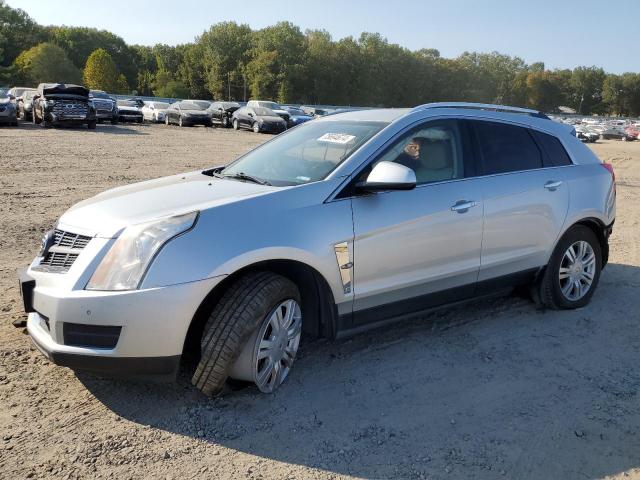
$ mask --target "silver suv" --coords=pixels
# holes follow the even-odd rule
[[[528,284],[535,300],[545,307],[563,309],[585,306],[591,299],[608,256],[608,242],[615,216],[615,183],[611,165],[604,164],[565,127],[534,111],[478,104],[430,104],[410,109],[369,110],[332,115],[303,124],[254,149],[227,166],[173,176],[109,190],[70,208],[44,238],[41,252],[21,278],[29,332],[36,346],[53,362],[68,367],[115,374],[174,374],[181,359],[190,356],[197,362],[192,383],[208,395],[220,394],[228,377],[255,383],[262,392],[271,392],[281,384],[292,368],[301,337],[341,337],[414,313]]]

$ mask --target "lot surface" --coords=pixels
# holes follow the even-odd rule
[[[97,130],[45,130],[29,125],[0,129],[0,427],[0,478],[249,478],[258,479],[363,477],[372,478],[592,479],[606,477],[640,477],[640,154],[640,143],[600,142],[593,150],[615,165],[618,182],[618,211],[609,266],[604,271],[598,291],[588,308],[567,312],[537,311],[529,301],[515,296],[482,302],[404,322],[337,343],[320,341],[304,346],[289,380],[275,395],[263,396],[251,388],[211,401],[192,388],[184,375],[177,384],[161,385],[102,379],[53,366],[36,351],[25,333],[10,323],[22,316],[14,269],[28,264],[37,251],[42,234],[71,204],[110,187],[226,162],[270,137],[228,130],[155,126],[99,126]]]

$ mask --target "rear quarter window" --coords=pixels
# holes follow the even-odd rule
[[[482,165],[482,171],[485,175],[505,173],[529,170],[543,167],[543,161],[541,152],[527,128],[495,122],[485,121],[473,121]]]
[[[560,166],[571,165],[572,162],[562,143],[555,136],[532,130],[531,132],[547,158],[547,163],[551,166]]]

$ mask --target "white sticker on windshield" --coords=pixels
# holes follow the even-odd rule
[[[327,133],[318,138],[317,142],[324,142],[340,144],[346,144],[353,141],[356,137],[352,135],[341,133]]]

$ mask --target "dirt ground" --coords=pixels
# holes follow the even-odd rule
[[[551,479],[640,478],[640,239],[640,143],[605,141],[593,146],[598,155],[614,164],[618,181],[618,215],[611,243],[611,258],[590,306],[572,312],[537,311],[529,300],[515,296],[482,302],[408,321],[338,342],[318,341],[304,346],[287,383],[274,395],[261,395],[251,387],[213,401],[200,395],[183,375],[176,384],[154,384],[103,379],[52,365],[32,347],[29,337],[10,322],[23,318],[14,270],[27,264],[37,252],[42,234],[72,204],[109,187],[223,163],[270,137],[218,129],[153,126],[99,126],[97,130],[47,130],[27,125],[0,131],[0,478],[221,478],[282,479],[305,478]]]

